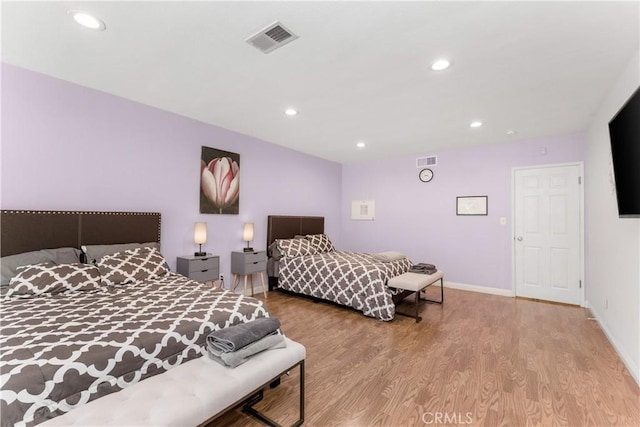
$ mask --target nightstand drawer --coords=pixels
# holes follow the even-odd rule
[[[211,256],[213,257],[192,259],[189,263],[189,268],[190,272],[200,272],[213,269],[219,269],[219,257],[215,256],[215,257]]]
[[[177,272],[193,280],[204,282],[214,281],[219,279],[219,256],[209,254],[206,256],[193,256],[177,257]]]
[[[219,279],[219,271],[216,267],[216,269],[212,269],[203,271],[192,271],[189,276],[190,279],[195,280],[201,282],[207,282],[214,281]]]
[[[234,274],[247,275],[266,271],[266,263],[267,259],[266,255],[266,251],[260,251],[258,252],[232,252],[231,257],[231,272]]]
[[[243,293],[246,294],[248,281],[251,286],[251,294],[253,297],[254,291],[254,286],[253,275],[256,274],[258,275],[262,284],[262,290],[265,298],[267,297],[266,286],[263,273],[266,272],[266,268],[267,260],[266,251],[246,252],[235,251],[231,253],[231,272],[234,276],[231,288],[234,292],[236,287],[240,283],[241,279],[244,283]]]
[[[257,262],[262,262],[263,260],[266,264],[266,259],[267,259],[265,251],[262,251],[253,253],[250,252],[242,254],[244,255],[244,263],[249,264],[253,264]]]
[[[266,261],[261,261],[259,262],[255,262],[250,264],[248,263],[243,266],[240,267],[241,272],[239,270],[238,274],[250,274],[265,271],[266,269]]]

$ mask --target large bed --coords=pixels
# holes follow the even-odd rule
[[[102,257],[98,266],[55,262],[40,263],[19,269],[10,286],[2,285],[2,323],[0,327],[0,397],[2,426],[32,426],[65,413],[85,403],[127,387],[203,355],[206,336],[212,331],[270,315],[260,300],[213,288],[170,272],[158,250],[148,243],[160,242],[160,214],[151,213],[60,212],[46,211],[1,211],[3,277],[10,260],[29,252],[32,260],[40,254],[62,253],[55,248],[71,248],[78,254],[78,248],[128,243],[137,243],[137,248]],[[70,288],[42,288],[41,279],[64,274],[61,280]],[[138,280],[122,280],[117,274],[134,275]]]
[[[385,321],[393,320],[395,313],[395,300],[399,300],[401,291],[387,287],[387,281],[391,278],[409,271],[411,263],[406,257],[354,252],[337,251],[324,233],[324,217],[290,216],[268,216],[267,244],[269,249],[269,267],[270,285],[291,292],[333,302],[359,310],[365,315]]]

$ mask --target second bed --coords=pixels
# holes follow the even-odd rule
[[[356,252],[337,251],[324,233],[324,219],[320,217],[292,217],[270,216],[268,233],[270,253],[269,275],[277,278],[277,286],[285,290],[333,302],[359,310],[365,315],[385,321],[393,320],[395,313],[394,296],[400,292],[387,286],[387,281],[391,278],[409,271],[411,263],[406,257],[396,253],[371,254]]]

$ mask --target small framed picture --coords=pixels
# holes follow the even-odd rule
[[[351,210],[351,220],[368,220],[372,221],[375,220],[375,200],[353,200]]]
[[[457,196],[456,199],[456,214],[460,216],[484,216],[488,215],[488,196]]]

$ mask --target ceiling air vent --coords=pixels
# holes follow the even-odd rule
[[[425,156],[427,157],[422,157],[416,158],[416,166],[417,168],[421,168],[429,166],[433,166],[437,165],[437,156]]]
[[[275,22],[257,33],[246,39],[246,42],[252,45],[264,53],[269,53],[278,48],[298,38],[298,36],[294,34],[285,27],[279,22]]]

